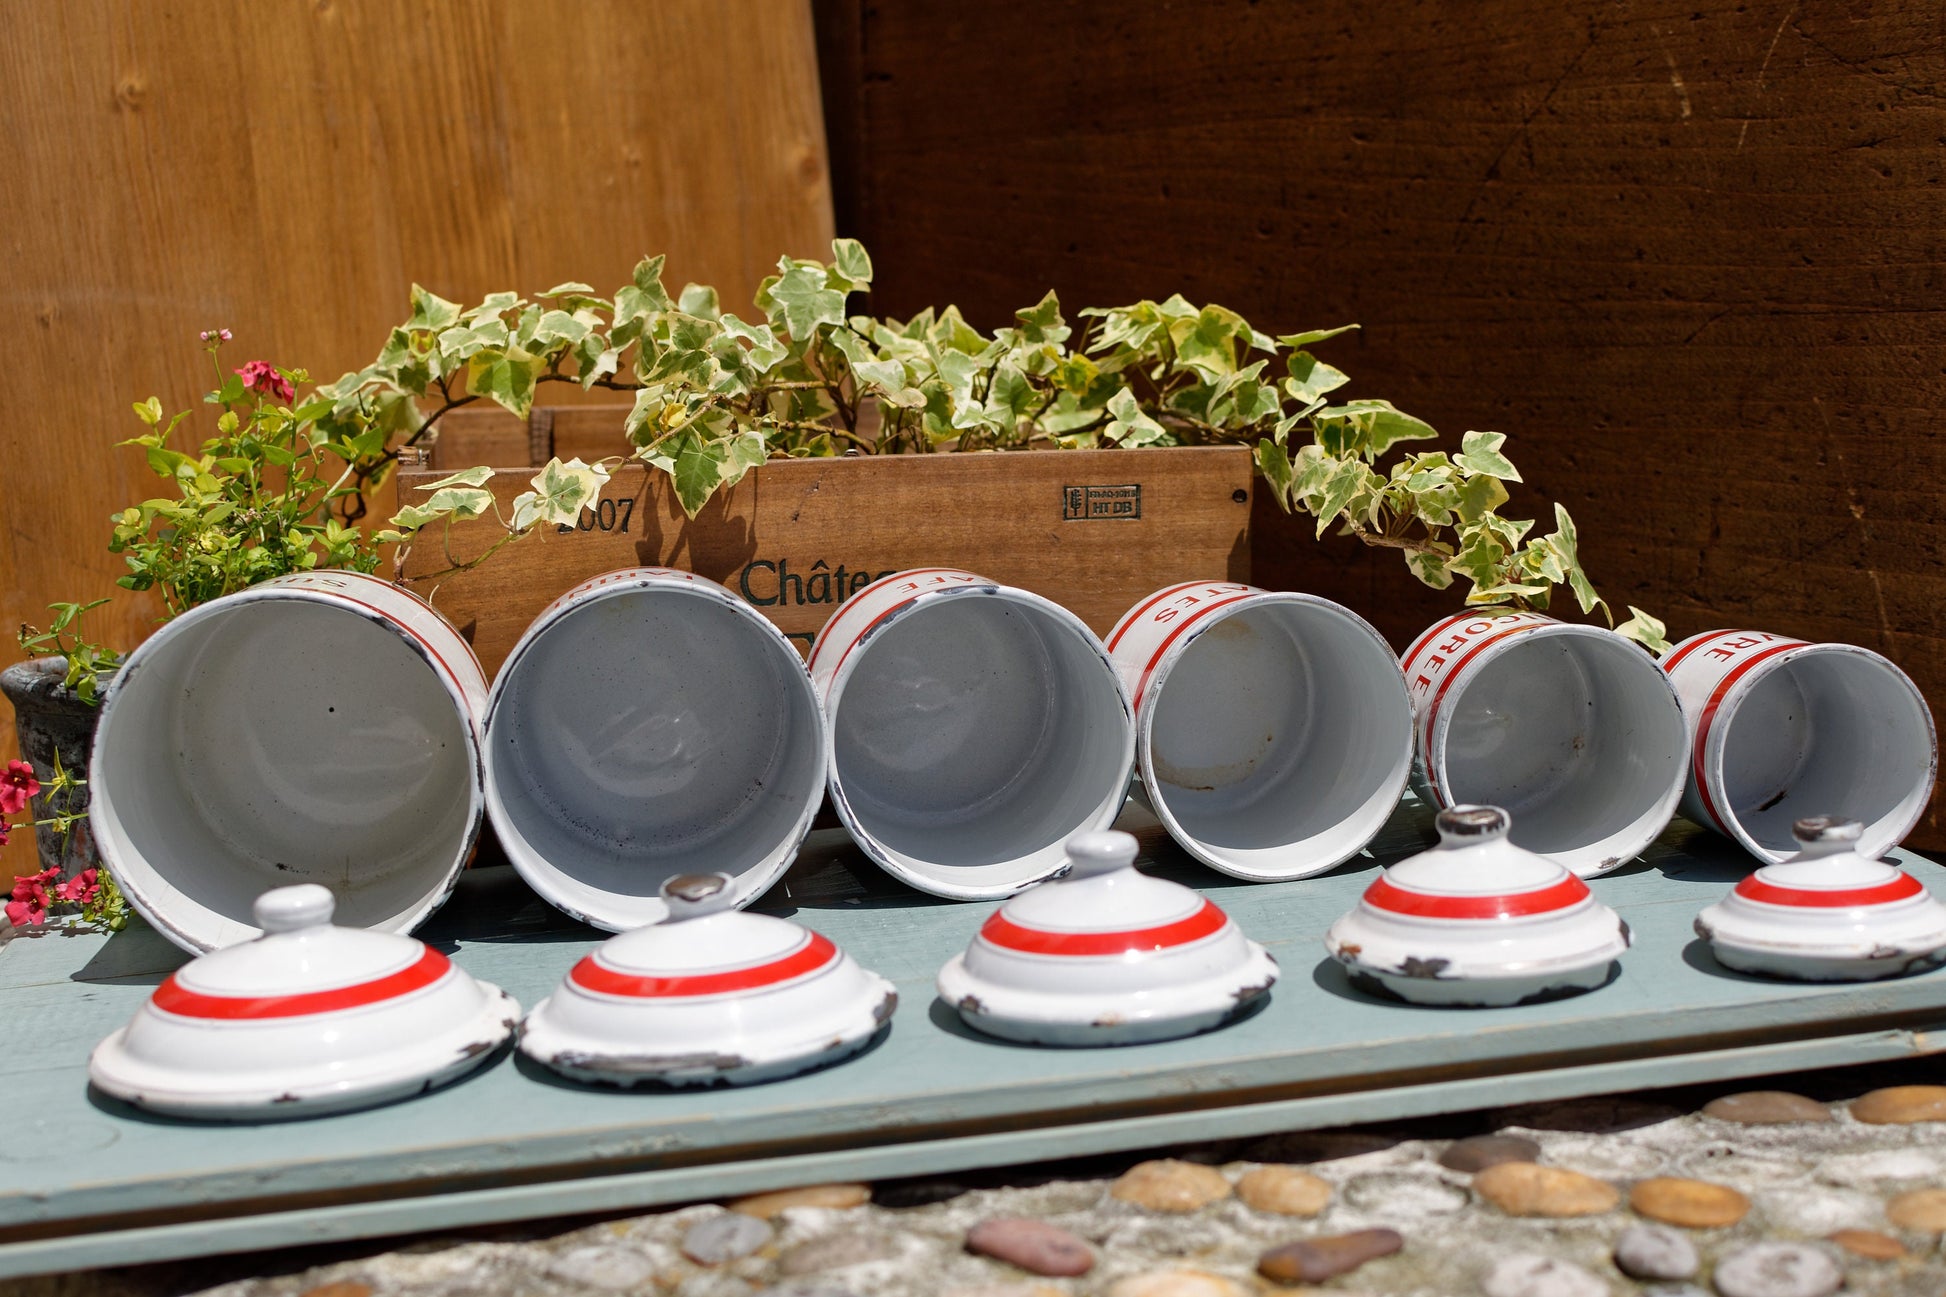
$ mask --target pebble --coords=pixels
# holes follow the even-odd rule
[[[642,1253],[618,1246],[589,1246],[574,1249],[555,1259],[548,1267],[552,1274],[588,1286],[614,1291],[628,1291],[651,1285],[657,1270],[654,1262]]]
[[[837,1183],[758,1194],[737,1199],[728,1204],[730,1210],[759,1219],[771,1219],[791,1207],[814,1207],[832,1209],[844,1209],[863,1205],[871,1200],[871,1189],[864,1184]]]
[[[1095,1265],[1095,1254],[1086,1242],[1068,1231],[1038,1220],[1003,1217],[985,1220],[974,1226],[966,1236],[965,1245],[968,1250],[1010,1263],[1034,1274],[1046,1276],[1077,1276],[1087,1273]]]
[[[1001,1283],[948,1289],[940,1297],[1066,1297],[1065,1291],[1052,1285],[1032,1283]]]
[[[1257,1167],[1241,1176],[1235,1186],[1236,1196],[1253,1209],[1287,1216],[1312,1217],[1321,1212],[1330,1201],[1333,1191],[1330,1184],[1319,1177],[1290,1166],[1271,1165]]]
[[[1114,1198],[1156,1211],[1187,1213],[1230,1196],[1232,1189],[1227,1179],[1209,1167],[1170,1158],[1136,1164],[1115,1181],[1109,1192]]]
[[[1711,1280],[1722,1297],[1828,1297],[1839,1289],[1844,1279],[1842,1268],[1829,1256],[1814,1247],[1795,1243],[1759,1242],[1732,1253],[1717,1263]]]
[[[1898,1240],[1880,1232],[1858,1229],[1842,1229],[1828,1236],[1830,1241],[1853,1255],[1872,1260],[1894,1260],[1907,1255],[1907,1248]]]
[[[1614,1209],[1620,1202],[1620,1192],[1607,1183],[1573,1171],[1528,1163],[1508,1162],[1489,1167],[1474,1177],[1473,1184],[1482,1196],[1511,1216],[1569,1217],[1599,1214]]]
[[[1711,1297],[1705,1290],[1691,1283],[1653,1285],[1642,1289],[1639,1297]]]
[[[1541,1154],[1541,1146],[1535,1141],[1519,1136],[1496,1134],[1461,1139],[1450,1145],[1438,1158],[1439,1164],[1449,1169],[1471,1174],[1504,1162],[1536,1162]]]
[[[773,1233],[771,1226],[764,1220],[738,1212],[727,1211],[698,1221],[685,1232],[680,1245],[682,1253],[696,1263],[709,1266],[720,1265],[753,1253],[770,1241]]]
[[[1731,1187],[1704,1181],[1671,1177],[1655,1177],[1636,1184],[1630,1194],[1630,1206],[1639,1214],[1669,1224],[1695,1229],[1728,1227],[1742,1220],[1750,1208],[1749,1198]]]
[[[373,1297],[373,1289],[367,1285],[351,1281],[338,1281],[325,1284],[305,1290],[299,1297]]]
[[[1392,1229],[1374,1228],[1339,1235],[1302,1239],[1270,1249],[1261,1254],[1257,1267],[1260,1275],[1280,1283],[1318,1283],[1351,1271],[1372,1260],[1399,1252],[1405,1244],[1402,1236]]]
[[[1873,1186],[1882,1181],[1927,1181],[1935,1178],[1942,1168],[1936,1159],[1914,1149],[1895,1148],[1855,1154],[1848,1154],[1819,1159],[1815,1177],[1826,1183],[1855,1186]]]
[[[782,1283],[759,1290],[750,1297],[858,1297],[851,1290],[824,1282],[789,1280]]]
[[[1636,1279],[1682,1280],[1692,1278],[1701,1266],[1698,1252],[1688,1237],[1674,1229],[1658,1225],[1638,1226],[1628,1228],[1616,1243],[1613,1254],[1615,1265],[1624,1273]]]
[[[1809,1122],[1831,1122],[1834,1118],[1828,1107],[1804,1096],[1784,1091],[1752,1091],[1722,1096],[1709,1102],[1701,1110],[1703,1115],[1725,1121],[1752,1125]]]
[[[1483,1281],[1482,1288],[1489,1297],[1609,1297],[1610,1291],[1608,1284],[1591,1272],[1573,1263],[1533,1254],[1521,1254],[1504,1259],[1496,1264]]]
[[[1901,1194],[1889,1201],[1885,1209],[1886,1218],[1901,1229],[1917,1232],[1937,1233],[1946,1232],[1946,1189],[1920,1189]]]
[[[1127,1277],[1116,1282],[1106,1291],[1106,1297],[1247,1297],[1242,1286],[1226,1278],[1200,1271],[1177,1270],[1144,1273]]]
[[[891,1259],[900,1254],[895,1241],[882,1235],[867,1233],[835,1233],[818,1237],[793,1246],[779,1258],[778,1267],[781,1274],[794,1275],[832,1270]]]
[[[1946,1086],[1912,1085],[1875,1090],[1861,1097],[1851,1106],[1850,1113],[1857,1120],[1872,1124],[1909,1124],[1921,1122],[1946,1121]]]

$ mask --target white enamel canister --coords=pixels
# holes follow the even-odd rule
[[[570,915],[609,931],[622,932],[664,918],[661,884],[674,876],[726,870],[734,875],[734,903],[744,906],[764,892],[792,863],[821,801],[826,777],[827,739],[822,713],[799,654],[769,621],[722,585],[685,571],[634,567],[604,574],[574,587],[543,610],[513,647],[496,678],[487,711],[485,780],[488,811],[508,858],[540,895]]]
[[[888,873],[924,891],[958,900],[1012,895],[1062,868],[1067,837],[1110,824],[1124,803],[1134,760],[1134,730],[1127,698],[1103,645],[1078,617],[1041,596],[956,569],[926,568],[897,573],[869,584],[848,599],[818,635],[808,665],[830,720],[830,792],[837,811],[862,851]]]
[[[1896,866],[1859,851],[1864,827],[1856,820],[1807,816],[1791,826],[1801,851],[1784,863],[1765,865],[1739,881],[1727,898],[1704,909],[1694,924],[1698,935],[1709,941],[1717,961],[1735,970],[1806,981],[1861,981],[1897,976],[1936,967],[1946,960],[1946,910],[1916,878]]]
[[[781,918],[737,911],[735,882],[725,873],[674,877],[662,885],[667,918],[612,938],[576,964],[551,996],[536,1005],[523,1025],[520,1050],[539,1063],[574,1079],[629,1086],[649,1081],[674,1086],[751,1083],[789,1076],[847,1058],[869,1045],[896,1008],[897,995],[888,981],[860,967],[826,937]]]
[[[1146,800],[1177,842],[1194,857],[1227,874],[1260,882],[1300,878],[1326,871],[1360,851],[1385,824],[1404,790],[1412,761],[1412,711],[1397,660],[1380,634],[1352,611],[1321,597],[1206,580],[1167,587],[1134,605],[1106,641],[1135,707],[1138,768]]]
[[[90,822],[103,857],[131,905],[172,942],[195,953],[257,937],[252,903],[269,887],[312,881],[330,889],[346,926],[410,932],[446,899],[471,853],[483,813],[478,732],[488,688],[470,646],[444,618],[417,597],[376,577],[335,569],[281,577],[193,608],[162,626],[128,657],[105,693],[92,763]]]
[[[1524,612],[1499,615],[1463,614],[1440,620],[1419,637],[1401,659],[1413,704],[1417,753],[1413,779],[1420,796],[1435,808],[1492,804],[1510,812],[1515,845],[1554,858],[1582,877],[1601,875],[1632,860],[1666,827],[1681,796],[1689,752],[1688,729],[1675,690],[1648,652],[1610,631]]]
[[[264,935],[197,958],[167,977],[129,1023],[99,1043],[89,1062],[90,1080],[103,1091],[135,1105],[175,1115],[220,1120],[258,1120],[345,1111],[423,1092],[484,1065],[514,1032],[520,1006],[497,987],[475,980],[440,953],[407,936],[332,926],[334,896],[320,885],[303,884],[270,890],[256,900],[253,917]]]
[[[1277,979],[1277,964],[1261,945],[1248,939],[1222,909],[1191,888],[1134,870],[1138,842],[1128,833],[1110,830],[1080,834],[1066,844],[1068,872],[1007,901],[987,919],[970,945],[943,967],[935,982],[939,995],[970,1026],[986,1034],[1027,1043],[1074,1046],[1134,1044],[1176,1038],[1217,1028],[1257,1006]]]
[[[1662,664],[1682,699],[1692,728],[1693,754],[1682,806],[1685,815],[1734,839],[1762,861],[1780,862],[1798,851],[1791,827],[1800,817],[1834,815],[1861,822],[1860,854],[1875,858],[1898,844],[1923,815],[1936,777],[1937,749],[1933,718],[1920,690],[1896,665],[1875,652],[1848,644],[1809,642],[1762,632],[1718,631],[1686,638],[1667,655]]]

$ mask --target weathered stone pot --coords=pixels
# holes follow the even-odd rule
[[[86,703],[64,685],[67,663],[65,657],[50,656],[15,664],[0,672],[0,689],[12,706],[21,758],[31,763],[44,791],[32,799],[30,814],[36,821],[86,810],[86,786],[58,796],[51,787],[57,752],[63,768],[85,779],[91,756],[99,707]],[[60,867],[64,878],[101,864],[85,819],[66,835],[50,824],[36,830],[40,868]]]

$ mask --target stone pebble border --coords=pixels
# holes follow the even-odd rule
[[[1512,1297],[1828,1297],[1836,1293],[1913,1297],[1946,1295],[1946,1085],[1903,1084],[1830,1105],[1786,1091],[1741,1091],[1688,1110],[1648,1096],[1578,1100],[1495,1112],[1486,1133],[1446,1139],[1379,1129],[1308,1132],[1185,1148],[1097,1177],[1066,1168],[1059,1179],[1016,1168],[1009,1183],[979,1188],[982,1177],[803,1188],[603,1222],[559,1234],[499,1241],[432,1240],[398,1250],[200,1288],[201,1297],[567,1297],[620,1293],[715,1297],[1286,1297],[1307,1293]],[[182,1265],[0,1285],[6,1297],[144,1297],[187,1292]]]

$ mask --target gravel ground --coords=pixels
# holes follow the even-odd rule
[[[1303,1292],[1518,1297],[1623,1296],[1818,1297],[1832,1292],[1933,1297],[1946,1292],[1946,1062],[1924,1059],[1722,1086],[1599,1098],[1352,1129],[1287,1134],[919,1181],[829,1187],[610,1219],[542,1222],[510,1229],[59,1276],[0,1284],[3,1297],[392,1297],[500,1297],[632,1293],[703,1297],[1257,1297]],[[1761,1085],[1788,1097],[1738,1098]]]

